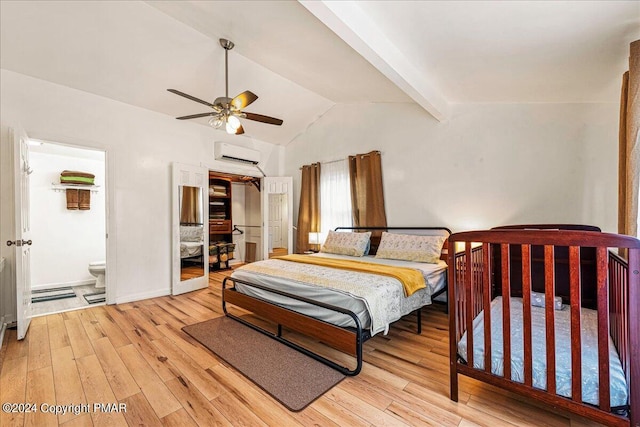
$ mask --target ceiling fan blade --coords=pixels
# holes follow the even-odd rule
[[[213,108],[215,106],[214,105],[206,101],[197,98],[177,90],[173,89],[166,89],[170,92],[175,94],[186,98],[191,100]]]
[[[242,126],[240,125],[237,130],[236,129],[235,135],[239,135],[244,133],[244,130]]]
[[[245,112],[243,112],[244,117],[247,119],[264,123],[276,125],[282,125],[283,121],[283,120],[271,117],[253,113]]]
[[[210,112],[206,113],[202,113],[191,115],[178,117],[175,119],[182,120],[197,118],[211,116],[217,115],[219,113],[213,112]]]
[[[244,108],[252,103],[259,97],[250,91],[246,91],[236,96],[231,102],[231,105],[235,108],[239,110]]]

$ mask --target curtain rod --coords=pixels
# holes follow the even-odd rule
[[[334,163],[345,160],[348,160],[349,155],[347,158],[331,160],[331,161],[317,162],[315,163],[325,164],[329,164]],[[381,155],[382,154],[381,151],[377,150],[373,150],[372,152],[363,154],[357,154],[352,156],[359,156],[363,157],[368,155],[372,153],[377,153]],[[300,167],[299,170],[302,170],[302,167]]]

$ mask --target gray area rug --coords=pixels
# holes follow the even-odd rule
[[[300,411],[346,377],[339,372],[277,341],[230,318],[220,317],[203,322],[183,327],[184,331],[235,368],[291,411]]]

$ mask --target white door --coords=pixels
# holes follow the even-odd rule
[[[172,188],[172,255],[172,294],[176,295],[199,289],[206,288],[208,284],[209,265],[208,261],[209,251],[209,205],[208,200],[209,176],[208,169],[196,166],[173,163]],[[198,260],[198,253],[193,251],[194,243],[198,243],[191,231],[199,226],[194,223],[190,223],[186,226],[192,228],[188,235],[184,235],[185,241],[181,240],[181,195],[186,187],[195,187],[199,189],[200,210],[197,222],[199,222],[202,229],[202,237],[199,254],[202,261],[202,268],[195,274],[183,274],[183,252],[180,244],[185,243],[185,252],[190,255],[194,255],[190,259]]]
[[[292,218],[293,200],[292,177],[263,177],[261,183],[261,197],[263,217],[262,232],[262,249],[263,259],[268,259],[269,255],[270,231],[270,194],[282,194],[286,201],[286,206],[287,212],[281,212],[281,215],[287,218]],[[288,253],[291,253],[293,242],[293,230],[291,225],[291,221],[287,221],[286,226],[282,233],[282,239],[286,239]]]
[[[29,166],[29,147],[27,134],[21,129],[10,130],[13,134],[14,143],[15,229],[14,240],[6,243],[15,246],[17,314],[17,338],[20,340],[25,338],[32,315],[30,253],[31,246],[30,213],[29,176],[32,172]]]

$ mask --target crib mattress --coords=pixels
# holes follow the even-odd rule
[[[597,319],[597,311],[581,308],[582,372],[582,400],[586,403],[598,405],[599,379],[598,374]],[[558,395],[571,398],[571,359],[570,308],[565,305],[562,310],[554,311],[555,325],[556,367],[556,391]],[[546,362],[545,308],[541,307],[531,306],[532,325],[533,387],[546,390],[546,379],[547,375]],[[523,304],[521,298],[511,297],[511,365],[513,381],[524,382],[524,371]],[[504,376],[503,333],[502,328],[502,297],[496,297],[491,304],[492,367],[491,372],[496,375]],[[610,403],[612,407],[622,407],[628,404],[628,389],[625,376],[614,344],[609,336],[610,382]],[[474,368],[484,370],[484,311],[473,320],[474,358]],[[467,358],[467,331],[458,343],[458,353],[466,362]]]

